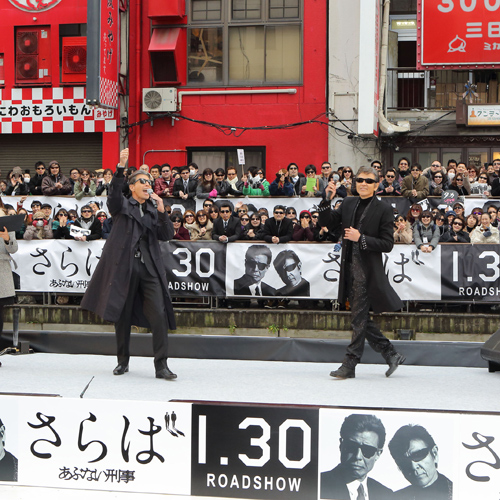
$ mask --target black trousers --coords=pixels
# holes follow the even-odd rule
[[[365,338],[375,351],[381,353],[385,360],[387,361],[389,357],[396,353],[393,344],[382,333],[374,321],[370,319],[369,312],[370,305],[366,283],[366,279],[363,267],[358,256],[353,251],[353,260],[351,267],[349,294],[351,309],[351,325],[353,330],[352,337],[343,361],[344,365],[352,369],[360,362],[364,350]]]
[[[119,321],[115,323],[118,363],[127,365],[130,355],[129,349],[133,306],[137,292],[141,294],[143,305],[143,311],[152,329],[154,358],[154,363],[156,370],[166,367],[168,355],[168,330],[165,318],[164,294],[159,277],[151,274],[140,258],[134,258],[130,284],[126,301]]]

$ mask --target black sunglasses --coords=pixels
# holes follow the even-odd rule
[[[274,211],[274,214],[279,215],[283,215],[284,213],[285,212],[280,210],[278,211]]]
[[[379,182],[375,180],[370,178],[357,178],[356,181],[358,183],[366,183],[370,185],[376,183],[378,183]]]
[[[252,269],[253,269],[257,268],[262,271],[266,269],[268,266],[267,264],[253,260],[250,259],[245,261],[246,265]]]
[[[136,182],[140,182],[139,183],[144,185],[147,184],[151,185],[151,181],[148,179],[142,178],[138,178]]]
[[[221,208],[220,213],[229,213],[232,211],[228,210],[222,210]]]
[[[295,262],[287,266],[284,266],[283,268],[286,272],[290,272],[294,270],[297,266],[298,264]]]
[[[422,449],[409,453],[409,451],[403,458],[402,456],[400,460],[405,460],[409,459],[413,462],[419,462],[426,458],[431,450],[431,447],[427,447]]]
[[[362,454],[365,458],[371,458],[377,453],[378,449],[377,447],[366,445],[360,444],[354,441],[348,440],[342,440],[342,446],[343,450],[349,454],[356,455],[360,449]]]

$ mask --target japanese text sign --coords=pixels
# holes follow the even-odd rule
[[[492,68],[500,65],[500,0],[418,0],[418,16],[417,69],[444,69]]]

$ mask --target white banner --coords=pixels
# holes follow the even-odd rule
[[[5,427],[5,449],[17,459],[17,480],[9,478],[11,483],[34,486],[186,495],[190,495],[191,459],[191,405],[183,403],[122,401],[39,397],[15,397],[1,396],[0,401],[0,417]]]
[[[15,272],[20,278],[20,291],[29,292],[48,292],[85,293],[94,270],[100,258],[106,240],[85,241],[65,240],[48,240],[26,241],[22,240],[18,242],[19,251],[12,255]]]

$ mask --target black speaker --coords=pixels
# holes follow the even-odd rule
[[[484,360],[488,361],[488,368],[489,372],[493,372],[500,371],[500,328],[486,341],[481,349],[481,356]]]

